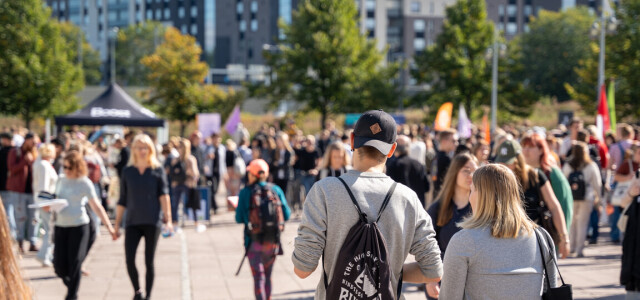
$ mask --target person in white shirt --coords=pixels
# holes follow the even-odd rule
[[[34,204],[44,200],[39,199],[38,195],[42,192],[46,192],[51,194],[55,193],[58,176],[51,162],[55,157],[56,151],[53,144],[45,144],[39,148],[39,158],[32,164],[33,176],[32,186],[34,198]],[[44,266],[48,267],[52,266],[53,253],[52,255],[53,244],[51,240],[51,214],[47,208],[40,209],[39,215],[41,220],[42,228],[45,232],[40,250],[37,254],[36,259]]]

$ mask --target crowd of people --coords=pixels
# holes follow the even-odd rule
[[[186,220],[193,219],[196,232],[203,232],[201,188],[209,190],[211,215],[223,209],[236,209],[236,222],[245,224],[245,245],[254,276],[256,299],[269,299],[271,289],[270,274],[276,255],[282,250],[277,241],[257,241],[250,210],[256,190],[270,190],[283,210],[279,219],[287,220],[292,212],[302,217],[292,257],[296,274],[304,279],[317,268],[319,257],[323,257],[324,282],[318,284],[317,298],[323,298],[333,291],[330,279],[337,275],[334,268],[350,227],[356,223],[361,205],[366,216],[379,216],[379,231],[386,241],[393,289],[402,281],[425,283],[426,298],[461,299],[461,295],[506,299],[521,280],[510,276],[529,266],[526,278],[538,280],[541,287],[527,285],[517,290],[538,296],[543,287],[543,269],[554,287],[557,273],[552,261],[559,257],[584,257],[587,244],[598,244],[599,226],[606,219],[611,227],[610,242],[623,244],[623,261],[631,262],[638,255],[637,236],[640,154],[640,127],[623,124],[600,140],[597,128],[576,118],[551,130],[528,126],[503,126],[489,138],[476,128],[464,139],[453,129],[436,132],[423,125],[397,125],[385,112],[365,112],[353,129],[338,130],[330,119],[317,136],[306,134],[290,122],[283,128],[265,125],[252,135],[244,128],[223,142],[222,132],[203,137],[197,130],[186,138],[172,136],[166,144],[159,146],[153,134],[131,131],[121,137],[102,134],[98,127],[86,132],[74,127],[46,143],[38,135],[22,129],[6,128],[0,134],[0,197],[7,217],[0,230],[7,230],[19,252],[34,251],[43,266],[52,266],[69,290],[66,299],[76,299],[81,277],[89,273],[81,267],[103,224],[115,241],[121,236],[120,228],[124,228],[127,270],[137,299],[150,298],[154,276],[154,257],[160,234],[170,234],[184,226]],[[639,297],[640,282],[634,262],[622,268],[621,281],[631,296]],[[138,243],[145,238],[146,290],[140,289],[135,261]],[[53,197],[67,200],[67,206],[56,212],[48,207],[29,208]],[[237,205],[214,201],[223,183],[228,200],[238,196]],[[402,183],[392,193],[388,208],[381,203],[392,182]],[[491,282],[514,281],[508,290],[495,289]],[[403,265],[408,252],[416,256],[417,263]],[[347,210],[353,200],[359,210]],[[495,274],[491,280],[477,274]],[[116,218],[113,227],[108,215]]]

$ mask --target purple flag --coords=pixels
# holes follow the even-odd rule
[[[238,125],[240,122],[240,109],[238,105],[237,104],[226,122],[225,127],[226,131],[230,134],[233,135],[237,129]]]
[[[470,138],[472,134],[472,126],[471,122],[468,118],[464,106],[461,104],[459,108],[458,127],[458,133],[460,138]]]

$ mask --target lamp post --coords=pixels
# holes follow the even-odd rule
[[[111,46],[111,84],[115,84],[116,82],[116,48],[115,48],[117,36],[119,29],[118,27],[114,27],[112,30],[113,34]]]
[[[601,7],[601,11],[600,20],[594,22],[591,28],[591,36],[595,38],[599,33],[599,45],[600,49],[599,53],[598,76],[598,83],[596,99],[596,105],[598,105],[602,87],[604,83],[605,78],[605,38],[606,32],[613,32],[616,30],[618,22],[614,16],[612,16],[607,20],[605,13],[605,8],[609,8],[609,4],[605,2],[609,0],[602,0]]]
[[[497,106],[498,72],[498,55],[502,56],[505,55],[506,49],[506,45],[499,43],[498,38],[499,32],[497,28],[494,28],[494,39],[492,48],[488,48],[487,59],[492,59],[492,80],[491,103],[491,136],[494,136],[497,125]]]

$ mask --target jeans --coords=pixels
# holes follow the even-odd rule
[[[625,300],[640,300],[640,291],[626,291]]]
[[[315,176],[313,175],[305,175],[301,177],[301,182],[305,189],[305,197],[309,193],[312,187],[315,182]]]
[[[254,293],[257,300],[264,300],[271,299],[271,275],[278,248],[278,245],[274,243],[261,243],[253,241],[247,254],[254,279]]]
[[[171,196],[171,205],[172,221],[177,223],[178,219],[178,211],[179,203],[182,201],[184,204],[184,201],[182,197],[184,195],[185,198],[188,197],[189,189],[186,185],[182,184],[176,185],[178,186],[173,187],[173,192]]]
[[[610,237],[611,235],[611,241],[615,242],[619,242],[620,240],[620,230],[618,229],[617,224],[622,212],[622,207],[618,206],[614,206],[614,210],[612,215],[611,215],[609,219],[611,228]]]
[[[16,240],[21,241],[28,239],[31,244],[35,245],[37,240],[38,221],[37,220],[38,216],[37,210],[28,208],[29,205],[34,203],[34,199],[32,194],[11,192],[14,206],[14,215],[16,223]]]
[[[52,222],[51,218],[53,213],[41,210],[40,213],[41,225],[45,233],[42,239],[42,244],[38,253],[37,254],[37,259],[44,263],[48,263],[52,262],[53,258],[53,249],[54,245],[51,239],[52,235],[51,233],[52,227]]]
[[[590,218],[589,224],[589,228],[591,231],[591,235],[590,242],[595,243],[597,242],[597,238],[599,237],[599,214],[597,208],[594,208],[591,213]]]
[[[16,237],[16,231],[15,210],[15,206],[14,201],[13,192],[7,191],[0,191],[0,197],[2,200],[4,208],[6,212],[8,222],[11,236],[15,241]]]

